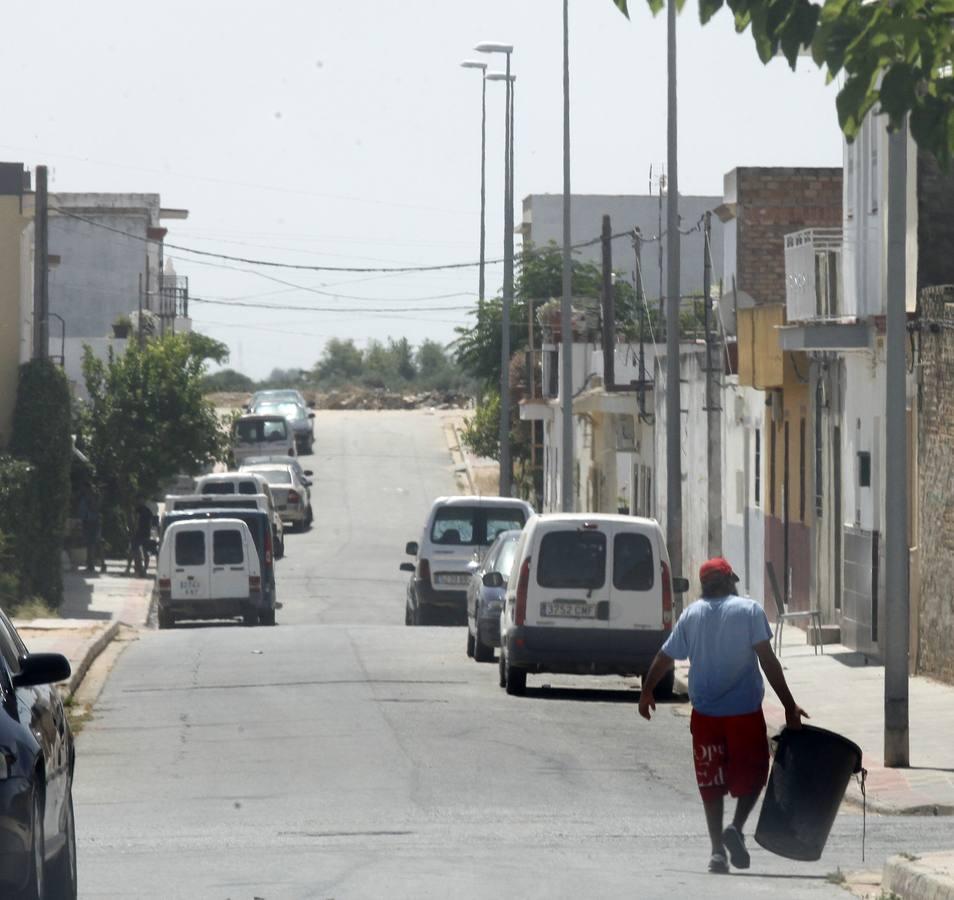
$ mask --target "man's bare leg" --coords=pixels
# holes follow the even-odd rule
[[[706,818],[707,826],[712,846],[712,853],[724,853],[722,837],[723,831],[724,798],[720,796],[716,799],[703,802]]]
[[[742,833],[745,822],[753,809],[760,795],[760,791],[751,794],[742,796],[738,798],[735,812],[732,823],[739,832]]]

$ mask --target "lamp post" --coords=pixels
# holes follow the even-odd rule
[[[478,309],[478,322],[481,318],[485,296],[485,224],[486,202],[486,74],[487,64],[480,61],[466,60],[461,63],[461,67],[480,70],[482,77],[481,110],[481,163],[480,186],[480,235],[479,258]]]
[[[506,84],[505,130],[504,245],[503,302],[501,336],[501,400],[499,433],[500,453],[499,495],[510,497],[512,492],[512,467],[509,431],[510,427],[510,395],[509,374],[510,352],[510,316],[513,299],[513,262],[514,240],[513,199],[513,85],[515,79],[511,76],[510,59],[513,49],[512,45],[483,41],[474,48],[480,53],[504,53],[506,61],[505,73],[490,73],[485,76],[488,81],[503,80]]]
[[[572,356],[573,352],[572,309],[571,209],[570,172],[570,134],[569,53],[569,0],[564,0],[563,5],[563,226],[561,324],[562,361],[560,383],[562,421],[561,510],[565,512],[575,512],[573,423],[572,412]]]

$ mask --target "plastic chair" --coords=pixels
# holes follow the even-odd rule
[[[820,650],[824,654],[823,645],[821,641],[821,618],[820,610],[792,611],[787,610],[780,592],[773,564],[769,561],[766,565],[772,591],[777,610],[777,625],[774,642],[776,654],[781,657],[782,643],[782,634],[785,621],[800,618],[809,618],[812,630],[814,650],[816,656]]]

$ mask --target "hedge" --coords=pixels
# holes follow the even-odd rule
[[[20,489],[10,513],[15,517],[11,531],[20,567],[20,597],[38,596],[54,607],[62,602],[62,571],[60,562],[70,498],[70,468],[72,453],[70,392],[64,372],[48,360],[37,359],[20,366],[10,450],[14,457],[29,464],[34,473]]]

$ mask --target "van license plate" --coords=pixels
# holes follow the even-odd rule
[[[596,605],[578,601],[564,601],[559,600],[541,603],[541,616],[552,618],[564,618],[587,619],[596,617]]]
[[[470,575],[466,574],[444,573],[437,573],[434,578],[435,584],[454,585],[460,586],[469,584],[470,579]]]

